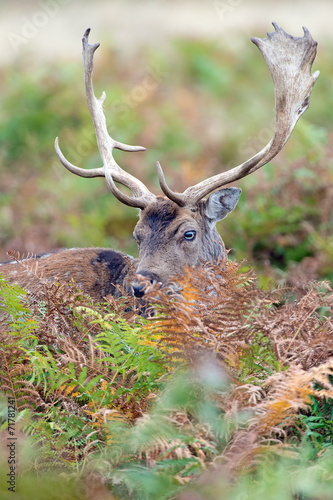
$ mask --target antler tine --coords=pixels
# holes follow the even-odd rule
[[[87,178],[100,177],[104,177],[105,175],[103,166],[102,168],[89,169],[89,170],[78,167],[69,162],[65,157],[62,152],[59,146],[59,139],[60,138],[56,137],[55,142],[55,150],[60,161],[66,169],[75,174],[79,176]]]
[[[311,73],[311,68],[316,55],[317,42],[313,40],[308,30],[303,27],[304,36],[299,38],[293,37],[288,34],[275,23],[272,24],[276,30],[272,33],[268,33],[266,39],[252,38],[252,42],[258,47],[264,58],[272,76],[275,90],[275,126],[272,140],[258,153],[242,164],[230,170],[214,176],[203,181],[192,187],[187,188],[183,193],[174,193],[168,188],[174,198],[179,200],[178,204],[190,206],[195,205],[198,201],[211,192],[229,183],[240,179],[250,174],[267,163],[278,154],[285,144],[298,120],[308,107],[311,92],[320,72]],[[162,182],[166,183],[163,176]],[[166,192],[164,187],[162,191]]]
[[[182,194],[173,192],[167,185],[164,174],[163,170],[159,162],[157,160],[156,164],[159,180],[160,186],[163,192],[169,199],[173,201],[180,206],[185,206],[185,201],[183,198]]]
[[[103,163],[103,167],[89,170],[77,167],[70,163],[64,156],[60,149],[57,137],[55,143],[55,150],[62,164],[71,172],[82,177],[88,178],[101,176],[106,177],[108,186],[111,191],[119,200],[127,205],[143,209],[152,201],[156,198],[141,181],[125,171],[118,165],[113,156],[113,149],[118,149],[131,152],[136,151],[144,151],[146,148],[139,146],[131,146],[112,139],[108,133],[103,107],[106,97],[105,91],[103,92],[101,98],[97,99],[94,94],[92,78],[94,54],[100,43],[89,44],[88,40],[90,29],[86,29],[82,39],[83,49],[83,63],[85,87],[88,106],[94,127],[99,150]],[[133,194],[133,197],[127,195],[117,188],[114,181],[118,182],[131,190]]]

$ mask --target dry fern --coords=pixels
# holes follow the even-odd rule
[[[307,409],[312,402],[311,396],[320,399],[327,398],[333,398],[333,386],[332,382],[333,370],[333,357],[327,362],[306,371],[298,366],[291,366],[288,371],[278,373],[273,376],[268,378],[264,385],[269,387],[269,391],[264,401],[256,407],[256,415],[253,425],[259,436],[267,436],[284,428],[290,427],[294,419],[301,409]]]
[[[155,290],[148,294],[149,299],[160,307],[161,314],[151,321],[151,331],[161,336],[163,342],[173,349],[172,357],[192,361],[200,350],[214,352],[234,371],[238,369],[240,361],[246,351],[262,341],[263,348],[270,347],[281,367],[296,362],[305,369],[324,362],[333,355],[333,326],[332,317],[333,293],[328,283],[309,283],[307,293],[299,300],[293,300],[292,290],[276,288],[266,292],[258,288],[253,272],[241,270],[242,263],[220,261],[217,265],[209,264],[197,269],[186,269],[184,275],[175,280],[177,292],[170,293],[167,289]],[[261,358],[258,363],[264,362]]]
[[[259,325],[263,332],[271,339],[275,354],[283,366],[295,362],[306,369],[324,362],[333,355],[333,324],[332,320],[333,304],[333,294],[330,285],[326,282],[312,282],[307,285],[305,294],[300,300],[286,300],[284,304],[277,307],[273,307],[268,311],[260,310]]]
[[[244,339],[248,334],[248,327],[249,317],[258,305],[260,293],[256,285],[256,281],[251,271],[239,273],[241,264],[224,260],[215,265],[209,264],[197,269],[186,269],[184,275],[175,280],[176,290],[182,290],[172,293],[168,290],[151,291],[148,295],[149,299],[156,305],[161,306],[162,314],[151,320],[150,328],[153,333],[161,335],[161,341],[174,349],[173,356],[188,360],[194,360],[200,350],[216,352],[231,365],[237,360],[237,353],[242,349]]]
[[[242,470],[255,467],[270,452],[290,457],[295,451],[289,438],[292,436],[299,416],[300,411],[308,411],[313,397],[322,401],[329,398],[333,398],[333,358],[324,363],[307,371],[295,365],[285,371],[279,372],[268,378],[261,389],[260,401],[256,404],[245,405],[245,397],[242,401],[244,406],[237,409],[249,410],[249,418],[245,425],[236,432],[223,454],[224,469],[233,476],[239,474]],[[253,393],[253,388],[245,385],[239,387],[229,395],[232,401],[235,394],[240,391]]]
[[[307,412],[314,398],[322,401],[333,396],[332,376],[333,362],[333,329],[332,316],[333,294],[328,283],[309,283],[305,294],[295,301],[292,289],[278,287],[269,291],[259,290],[252,272],[241,272],[241,264],[220,262],[216,265],[209,264],[194,270],[186,270],[185,275],[175,281],[177,292],[169,293],[164,289],[151,294],[151,300],[158,304],[160,315],[151,320],[151,331],[161,336],[161,342],[171,348],[170,360],[187,361],[194,366],[207,351],[221,361],[231,377],[232,384],[229,391],[216,395],[215,401],[223,413],[226,427],[230,424],[229,434],[233,436],[220,459],[224,464],[224,473],[234,475],[245,467],[254,467],[267,451],[274,449],[276,453],[292,454],[288,437],[292,434],[301,411]],[[244,374],[240,380],[240,367],[244,365],[244,360],[253,365],[258,375],[251,377],[252,383]],[[240,425],[235,424],[243,411],[244,417]],[[254,355],[260,346],[261,355]],[[265,377],[258,376],[264,369]],[[272,357],[274,364],[267,364]]]

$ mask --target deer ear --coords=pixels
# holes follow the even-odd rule
[[[215,192],[210,196],[206,202],[205,212],[207,217],[211,222],[215,223],[225,218],[235,207],[239,199],[241,193],[241,189],[232,187],[230,188],[225,188]]]

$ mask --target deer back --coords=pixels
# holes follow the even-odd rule
[[[71,248],[73,249],[60,250],[35,256],[20,260],[0,263],[0,275],[4,276],[9,283],[15,283],[32,293],[37,293],[41,288],[45,280],[49,282],[73,282],[93,299],[99,301],[109,295],[119,296],[124,291],[131,292],[131,284],[126,282],[126,278],[135,273],[136,261],[129,256],[113,250],[101,248]]]

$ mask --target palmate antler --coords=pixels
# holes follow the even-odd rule
[[[300,117],[309,106],[309,98],[315,82],[319,75],[319,71],[311,74],[311,68],[316,55],[317,42],[313,40],[308,30],[303,28],[304,34],[303,38],[295,38],[289,35],[274,22],[274,33],[268,33],[266,39],[252,38],[264,57],[273,79],[275,94],[275,127],[272,140],[257,154],[242,164],[230,170],[209,178],[187,189],[182,193],[173,192],[166,183],[162,168],[157,161],[157,167],[161,189],[166,196],[180,206],[193,207],[204,197],[218,188],[247,176],[267,163],[278,154],[288,139],[295,125]],[[95,130],[97,141],[103,164],[102,168],[87,170],[75,166],[68,162],[60,150],[57,138],[55,145],[58,156],[63,165],[71,172],[83,177],[93,177],[104,176],[111,191],[119,200],[127,205],[143,209],[156,198],[146,187],[143,183],[120,168],[113,158],[113,149],[117,148],[126,151],[141,151],[146,149],[138,146],[130,146],[117,142],[108,135],[103,107],[106,96],[104,91],[100,99],[96,99],[93,90],[92,77],[94,52],[100,44],[88,45],[88,37],[90,30],[85,31],[83,39],[83,63],[87,100]],[[132,191],[134,197],[128,196],[118,189],[114,181],[121,183]]]
[[[304,34],[303,38],[295,38],[289,35],[274,22],[275,32],[267,34],[267,38],[263,40],[255,37],[251,39],[257,46],[261,52],[266,62],[272,76],[275,90],[275,125],[273,138],[259,153],[240,165],[230,170],[209,178],[187,189],[182,193],[173,193],[166,184],[162,170],[158,164],[158,170],[161,187],[165,195],[181,206],[193,206],[201,199],[213,191],[229,183],[245,177],[269,162],[283,148],[298,120],[308,107],[310,94],[320,72],[311,73],[311,68],[316,55],[317,42],[313,40],[308,30],[303,28]]]

